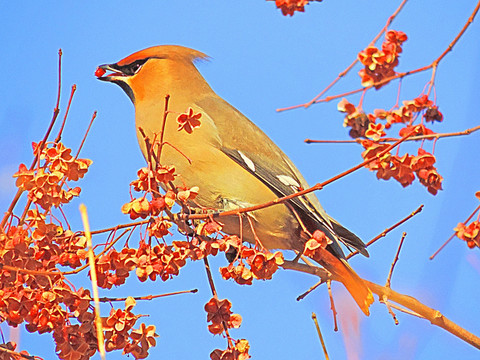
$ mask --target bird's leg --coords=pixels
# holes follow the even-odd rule
[[[181,204],[182,208],[181,212],[177,216],[180,218],[186,219],[184,221],[187,227],[188,227],[192,230],[186,235],[192,236],[196,235],[194,230],[190,228],[196,228],[204,220],[200,219],[192,219],[194,220],[189,219],[189,215],[198,214],[207,214],[209,219],[213,222],[215,222],[214,215],[218,213],[218,210],[204,207],[199,204],[194,200],[190,201],[196,206],[190,206],[190,204]],[[184,215],[182,216],[178,216],[179,215]]]

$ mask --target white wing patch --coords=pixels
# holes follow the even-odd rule
[[[255,166],[254,162],[250,159],[244,154],[240,151],[238,149],[238,152],[244,162],[248,167],[251,171],[255,172]]]
[[[290,176],[286,175],[276,175],[277,179],[285,185],[291,187],[294,191],[298,191],[301,187],[299,183],[294,179]]]

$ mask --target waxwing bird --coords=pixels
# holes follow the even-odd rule
[[[195,113],[202,113],[201,125],[192,132],[178,131],[176,121],[166,120],[163,140],[174,146],[163,146],[160,161],[163,165],[174,165],[178,174],[175,185],[201,188],[196,200],[200,206],[219,211],[237,209],[266,202],[308,188],[308,184],[295,166],[270,138],[245,116],[215,93],[194,65],[195,60],[205,59],[206,55],[198,51],[180,46],[166,45],[148,48],[135,53],[113,64],[99,66],[97,73],[98,79],[118,84],[128,95],[135,107],[137,135],[143,154],[147,159],[145,141],[140,129],[151,139],[162,131],[165,96],[170,95],[168,108],[171,113],[184,113],[191,107]],[[317,230],[323,231],[331,242],[327,247],[326,256],[316,260],[342,282],[365,314],[369,315],[369,306],[373,301],[372,293],[363,281],[346,262],[340,243],[357,250],[368,257],[364,243],[355,235],[326,214],[315,195],[311,193],[304,196],[293,198],[287,203],[269,207],[249,213],[247,220],[240,221],[239,216],[226,217],[222,218],[224,233],[240,235],[244,240],[255,244],[257,238],[265,248],[303,251],[305,242],[310,238],[304,229],[311,233]]]

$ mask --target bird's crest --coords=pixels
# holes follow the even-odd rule
[[[144,49],[134,53],[123,59],[118,62],[117,65],[122,66],[130,64],[136,61],[145,59],[154,58],[174,59],[179,60],[194,62],[198,60],[208,60],[209,58],[207,55],[199,51],[189,48],[181,46],[173,45],[162,45],[160,46],[156,46]]]

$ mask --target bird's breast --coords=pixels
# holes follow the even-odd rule
[[[136,121],[137,129],[141,127],[146,135],[151,139],[160,140],[163,127],[164,129],[162,150],[159,158],[162,165],[171,165],[175,166],[177,176],[174,184],[180,187],[189,187],[198,186],[200,190],[195,202],[207,209],[223,211],[266,203],[276,198],[275,194],[264,184],[221,151],[222,144],[216,128],[208,117],[201,117],[201,126],[188,133],[183,130],[179,131],[176,119],[178,112],[169,113],[164,128],[162,123],[163,119],[163,110],[157,109],[157,115],[153,116],[149,111],[140,112],[137,108]],[[291,249],[293,244],[298,245],[297,233],[298,223],[285,205],[281,204],[252,212],[251,215],[220,217],[219,221],[224,224],[223,231],[227,233],[242,236],[244,240],[255,243],[257,237],[265,247],[272,249],[278,248]],[[137,131],[138,139],[142,152],[146,155],[145,139],[141,133]]]

